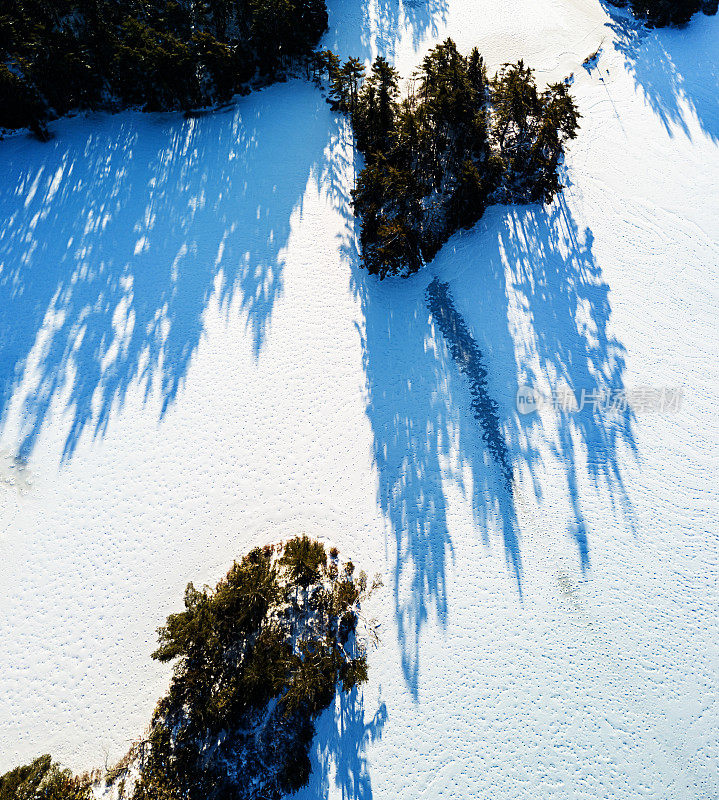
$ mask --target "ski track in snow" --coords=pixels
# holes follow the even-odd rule
[[[379,620],[380,643],[370,654],[370,684],[341,699],[319,721],[312,782],[298,798],[557,800],[708,800],[719,796],[717,384],[719,117],[719,18],[696,17],[685,30],[648,31],[592,0],[393,2],[332,0],[326,46],[367,60],[382,50],[407,77],[432,45],[451,34],[464,51],[477,44],[492,67],[523,56],[545,82],[572,73],[582,126],[565,164],[565,193],[550,206],[491,208],[473,230],[455,235],[427,268],[406,281],[375,281],[359,269],[348,197],[357,167],[347,130],[312,86],[296,80],[252,94],[221,113],[194,118],[128,113],[58,121],[47,145],[22,136],[0,143],[0,584],[0,771],[47,751],[79,770],[113,761],[142,733],[170,672],[150,660],[156,629],[181,603],[186,582],[213,583],[250,547],[305,532],[333,543],[369,573],[382,571],[386,583],[366,611]],[[516,410],[517,387],[525,383],[542,391],[681,387],[684,396],[678,412]],[[486,373],[482,384],[514,474],[514,495],[505,492],[475,409],[476,389],[456,361],[456,345],[426,303],[427,285],[444,286]],[[603,50],[591,71],[580,66],[601,44]]]

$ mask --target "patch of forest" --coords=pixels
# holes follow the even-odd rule
[[[93,796],[89,787],[89,777],[81,778],[73,776],[69,770],[62,769],[52,760],[49,754],[37,758],[30,764],[18,767],[0,776],[0,800],[92,800]]]
[[[343,64],[330,50],[316,54],[314,65],[315,79],[328,82],[330,102],[350,118],[358,150],[363,154],[365,163],[353,192],[353,209],[360,222],[361,259],[369,272],[381,276],[411,274],[432,259],[444,242],[459,228],[470,228],[481,218],[488,205],[499,203],[549,202],[561,188],[558,171],[566,142],[576,136],[579,115],[566,82],[554,83],[539,91],[532,70],[521,62],[505,65],[490,79],[483,59],[476,48],[465,57],[450,38],[430,51],[409,81],[408,91],[401,97],[399,75],[382,56],[375,60],[368,75],[359,60],[351,58]]]
[[[106,776],[87,775],[80,779],[61,769],[47,755],[0,777],[0,800],[90,800],[92,784],[129,800],[275,800],[308,784],[311,771],[309,754],[318,715],[331,704],[339,687],[346,692],[367,680],[366,639],[358,635],[360,605],[380,583],[377,577],[370,587],[363,572],[357,574],[351,561],[341,563],[336,548],[326,551],[324,545],[303,535],[283,544],[251,550],[214,588],[186,586],[184,611],[170,615],[159,631],[159,646],[152,658],[175,664],[169,691],[158,703],[147,734]]]
[[[313,51],[327,27],[326,0],[4,0],[0,6],[0,128],[31,128],[43,136],[46,121],[78,109],[116,109],[135,106],[148,110],[186,109],[225,101],[235,93],[245,92],[252,81],[270,82]]]
[[[688,23],[692,16],[700,11],[708,15],[716,15],[719,4],[719,0],[610,0],[614,5],[622,7],[628,6],[636,17],[644,21],[651,27],[679,26]]]

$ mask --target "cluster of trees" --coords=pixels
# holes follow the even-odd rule
[[[490,80],[482,58],[476,48],[465,57],[450,38],[430,51],[410,80],[407,95],[400,97],[399,76],[386,60],[378,56],[367,76],[356,58],[343,63],[329,50],[316,54],[313,67],[316,80],[328,80],[331,105],[348,114],[365,164],[353,193],[354,210],[361,223],[360,240],[363,262],[370,272],[384,277],[389,274],[408,275],[432,258],[449,236],[460,227],[472,227],[491,203],[549,201],[561,188],[557,169],[567,140],[575,137],[579,115],[565,83],[553,84],[539,92],[531,70],[521,62],[506,65]]]
[[[328,555],[322,544],[303,536],[287,542],[284,547],[256,549],[243,558],[213,590],[187,587],[184,612],[171,615],[159,633],[159,647],[152,657],[164,662],[175,661],[174,674],[169,692],[157,705],[147,741],[141,746],[140,778],[132,790],[133,800],[242,800],[249,797],[278,798],[307,784],[311,770],[309,754],[316,716],[332,702],[338,684],[346,691],[367,679],[366,655],[354,636],[358,605],[368,592],[366,575],[356,576],[351,561],[341,566],[335,549]]]
[[[73,776],[69,771],[61,769],[52,759],[50,755],[45,755],[38,758],[28,765],[18,767],[0,777],[0,800],[92,800],[93,796],[87,781]]]
[[[0,9],[0,128],[31,127],[41,134],[46,120],[74,109],[140,106],[148,110],[184,109],[222,101],[236,92],[246,91],[247,83],[257,78],[267,81],[275,78],[300,59],[309,57],[327,26],[326,0],[3,0]]]
[[[618,5],[629,5],[635,16],[647,22],[650,26],[661,27],[671,25],[682,25],[687,23],[695,13],[702,11],[706,14],[713,15],[717,13],[719,0],[612,0]]]
[[[341,563],[337,550],[302,535],[280,545],[254,549],[231,568],[215,589],[186,586],[183,612],[170,615],[158,632],[160,645],[152,657],[162,662],[175,662],[170,690],[157,704],[147,738],[137,744],[104,778],[106,787],[114,786],[114,796],[136,800],[276,800],[308,784],[311,768],[309,754],[317,717],[332,701],[339,686],[346,692],[367,680],[367,660],[362,638],[357,635],[359,605],[382,583],[378,576],[368,588],[365,572],[356,573],[352,562]],[[98,772],[79,778],[60,768],[47,754],[0,777],[0,800],[92,800]]]

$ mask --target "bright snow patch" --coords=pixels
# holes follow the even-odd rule
[[[304,532],[330,540],[367,572],[384,571],[386,584],[371,610],[381,621],[381,646],[370,655],[370,683],[362,697],[345,698],[321,721],[313,781],[303,800],[320,796],[387,799],[708,798],[717,797],[718,722],[717,361],[719,126],[719,18],[697,17],[685,31],[644,32],[606,16],[596,0],[385,2],[335,0],[327,42],[347,55],[391,54],[406,77],[432,43],[452,34],[462,49],[477,43],[493,65],[523,55],[545,81],[572,72],[583,126],[567,157],[566,192],[550,207],[492,208],[474,231],[453,237],[432,265],[407,281],[376,282],[358,269],[347,202],[356,164],[346,132],[313,87],[298,80],[245,97],[227,112],[186,120],[174,115],[101,115],[57,123],[49,145],[19,137],[0,144],[0,586],[0,771],[47,750],[78,770],[114,760],[142,731],[170,673],[150,660],[157,626],[179,605],[187,581],[214,583],[249,547]],[[435,278],[449,287],[453,312],[478,350],[516,479],[509,494],[474,411],[471,381],[428,308],[426,290]],[[678,412],[519,412],[514,399],[521,383],[543,390],[683,389]],[[602,53],[592,70],[580,65],[602,43]]]

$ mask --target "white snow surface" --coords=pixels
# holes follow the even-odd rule
[[[249,95],[225,111],[187,120],[178,115],[96,115],[57,122],[47,145],[22,137],[0,143],[0,771],[47,751],[78,771],[112,762],[142,733],[170,672],[151,660],[156,628],[180,606],[186,582],[214,584],[250,547],[304,532],[332,543],[369,573],[383,572],[385,585],[366,611],[380,621],[380,644],[370,652],[370,683],[320,717],[311,785],[298,796],[374,800],[715,798],[719,796],[718,359],[719,18],[696,17],[686,29],[645,32],[593,0],[372,2],[333,0],[326,45],[366,59],[384,51],[407,76],[432,44],[451,34],[465,51],[476,42],[492,66],[523,56],[544,82],[572,72],[583,126],[566,159],[564,194],[548,207],[492,207],[477,226],[452,238],[433,263],[407,281],[371,279],[359,268],[348,199],[357,166],[347,131],[314,87],[298,79]],[[436,277],[445,284],[481,355],[517,481],[513,498],[504,489],[472,412],[469,384],[426,305],[425,290]],[[517,412],[514,395],[524,382],[544,389],[682,388],[678,412]],[[595,69],[580,65],[602,43]]]

